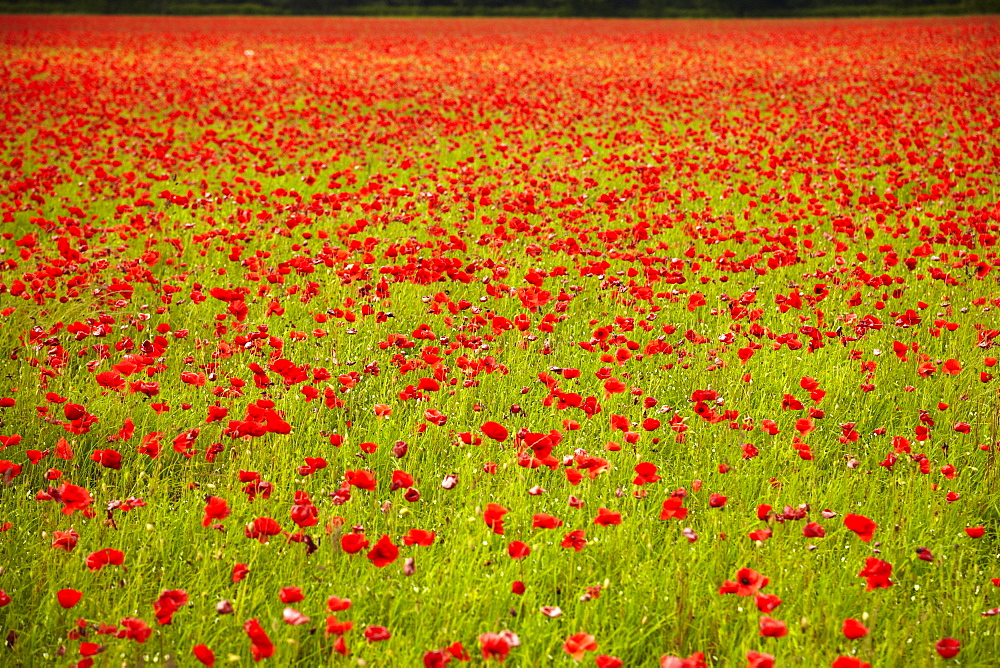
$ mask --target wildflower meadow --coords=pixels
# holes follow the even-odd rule
[[[990,18],[743,21],[65,17],[6,16],[0,26],[0,664],[11,666],[457,666],[462,665],[707,667],[996,665],[1000,659],[1000,255],[1000,19]]]

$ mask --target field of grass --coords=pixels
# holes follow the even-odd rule
[[[1000,652],[1000,471],[1000,288],[999,24],[995,19],[702,22],[512,20],[218,19],[6,17],[0,24],[0,475],[0,663],[7,665],[250,665],[434,666],[503,661],[512,666],[804,666],[995,665]]]

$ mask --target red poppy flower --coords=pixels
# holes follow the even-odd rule
[[[160,392],[160,386],[159,382],[153,381],[136,381],[129,384],[129,389],[130,393],[141,393],[148,397],[152,397],[158,395]]]
[[[633,484],[640,485],[644,485],[648,483],[654,483],[662,479],[657,474],[657,466],[649,462],[641,462],[634,467],[634,470],[637,474],[633,481]]]
[[[120,376],[118,372],[112,370],[99,373],[95,377],[96,382],[102,387],[110,389],[119,390],[124,388],[126,381]]]
[[[249,570],[246,564],[237,563],[232,570],[231,579],[232,583],[237,583],[243,579],[249,574]]]
[[[870,664],[852,656],[838,656],[831,665],[831,668],[871,668]]]
[[[764,637],[771,637],[778,638],[786,636],[789,633],[786,625],[783,621],[776,620],[768,616],[762,616],[759,620],[759,625],[760,635]]]
[[[950,358],[942,365],[941,370],[944,373],[950,375],[957,375],[963,370],[960,362],[954,358]]]
[[[229,516],[231,512],[225,500],[219,497],[208,495],[206,498],[206,505],[204,511],[205,515],[201,525],[206,527],[213,523],[214,520],[222,520]]]
[[[890,579],[892,571],[892,564],[874,557],[867,557],[865,567],[857,576],[867,578],[867,591],[871,591],[878,588],[889,588],[893,584]]]
[[[251,642],[251,650],[254,661],[258,662],[263,659],[273,656],[275,648],[272,642],[260,624],[257,618],[246,621],[243,627]]]
[[[755,596],[755,603],[759,611],[763,613],[770,613],[780,605],[782,601],[778,596],[774,595],[765,594],[761,592],[757,592]]]
[[[530,547],[526,544],[520,541],[514,540],[508,546],[508,554],[514,559],[522,559],[530,555]]]
[[[84,406],[77,404],[69,403],[64,406],[63,411],[65,418],[70,421],[82,419],[87,413],[87,412]]]
[[[283,604],[290,604],[304,600],[304,596],[300,587],[289,586],[291,587],[283,587],[279,592],[279,598]]]
[[[581,530],[576,530],[566,534],[560,546],[564,548],[572,548],[577,552],[581,551],[585,546],[587,542],[585,536],[585,531]]]
[[[367,555],[367,556],[376,567],[382,568],[394,562],[398,556],[398,547],[392,543],[388,535],[383,535]]]
[[[424,668],[442,668],[451,661],[451,656],[444,650],[432,650],[424,653],[423,662]]]
[[[176,590],[166,590],[162,592],[157,600],[153,604],[155,616],[160,625],[167,625],[172,623],[172,616],[182,607],[188,603],[188,597],[185,591],[180,589]]]
[[[585,652],[590,651],[595,651],[599,648],[594,636],[581,632],[570,636],[564,643],[563,647],[564,651],[577,661],[582,661]]]
[[[825,530],[821,525],[815,522],[808,522],[803,529],[803,537],[813,537],[820,538],[825,537]]]
[[[978,526],[976,527],[966,527],[965,531],[969,537],[974,538],[979,538],[983,536],[985,532],[985,526]]]
[[[92,642],[82,642],[79,648],[80,654],[85,657],[89,657],[94,656],[106,650],[106,647]]]
[[[368,643],[387,640],[392,636],[389,630],[382,626],[368,626],[364,631],[364,635]]]
[[[482,428],[482,432],[488,437],[499,442],[505,441],[508,437],[509,433],[506,427],[494,421],[488,421],[483,424]]]
[[[163,436],[163,432],[153,432],[143,437],[139,446],[137,446],[136,451],[141,454],[144,454],[151,458],[158,458],[162,448],[159,438]]]
[[[604,382],[605,396],[607,397],[613,394],[623,393],[628,387],[620,380],[612,377]]]
[[[949,659],[954,657],[959,654],[961,644],[959,640],[949,637],[945,637],[937,642],[935,645],[935,649],[942,658]]]
[[[350,485],[369,491],[375,491],[377,483],[374,475],[370,471],[362,470],[347,470],[345,473],[346,482]]]
[[[347,610],[351,607],[351,599],[344,599],[334,596],[330,596],[327,600],[327,608],[332,612]]]
[[[130,617],[126,617],[121,620],[120,624],[122,628],[118,630],[115,636],[120,639],[129,639],[134,640],[140,644],[144,644],[152,634],[152,630],[143,620]]]
[[[495,657],[500,663],[505,661],[509,653],[511,647],[506,636],[495,633],[485,633],[478,637],[483,658],[487,660]]]
[[[326,636],[332,635],[341,636],[345,633],[353,629],[354,623],[348,620],[340,621],[333,615],[329,615],[326,620]]]
[[[64,505],[62,513],[66,515],[71,515],[78,510],[86,510],[94,500],[85,488],[67,483],[64,483],[57,488],[57,492]]]
[[[279,523],[272,518],[266,517],[259,517],[245,527],[245,533],[246,537],[257,540],[261,543],[267,543],[270,537],[275,536],[281,533],[281,527]]]
[[[853,618],[849,618],[844,620],[842,628],[842,632],[847,639],[854,640],[863,637],[869,633],[869,629],[865,627],[862,623]]]
[[[341,536],[341,549],[348,554],[356,554],[369,546],[369,542],[363,534],[359,533],[348,533]]]
[[[92,553],[87,557],[86,562],[87,567],[92,571],[100,571],[105,565],[122,565],[124,561],[124,553],[118,550],[107,548]]]
[[[399,470],[393,470],[392,480],[390,486],[390,491],[394,491],[402,488],[407,489],[413,487],[414,481],[413,477],[405,471]]]
[[[863,542],[868,542],[872,541],[873,533],[878,526],[872,520],[862,515],[849,514],[844,517],[844,525],[850,530],[856,533]]]
[[[740,596],[750,596],[755,594],[769,583],[769,578],[765,577],[759,573],[749,568],[742,568],[737,572],[736,577],[735,588],[730,592],[719,592],[722,593],[734,593]]]
[[[539,513],[533,515],[533,528],[553,529],[562,526],[563,524],[562,520],[547,514]]]
[[[192,647],[192,652],[197,660],[204,665],[210,668],[215,664],[215,656],[211,649],[206,645],[200,644]]]
[[[60,437],[56,445],[55,452],[55,456],[61,459],[69,461],[73,459],[74,454],[69,444],[64,438]]]
[[[665,655],[660,658],[660,668],[706,668],[705,656],[704,653],[699,651],[685,658],[679,657],[672,655]]]
[[[602,526],[621,525],[621,513],[615,512],[601,506],[598,510],[598,514],[594,519],[593,523]]]
[[[64,608],[67,609],[74,607],[82,599],[82,592],[72,589],[62,589],[57,592],[57,597],[59,605]]]
[[[115,470],[120,470],[121,466],[122,458],[121,454],[111,448],[104,450],[96,450],[91,456],[92,461],[99,463],[101,466]]]
[[[319,511],[306,496],[303,502],[296,502],[292,507],[290,511],[290,517],[295,524],[301,528],[309,527],[318,524],[318,519]]]
[[[795,424],[795,428],[803,439],[806,436],[815,429],[815,424],[812,418],[799,418]]]
[[[60,549],[69,552],[75,548],[79,539],[79,534],[72,528],[65,531],[57,530],[53,532],[53,541],[52,545],[53,549]]]
[[[429,422],[437,426],[442,426],[447,422],[448,418],[446,415],[435,409],[429,409],[424,412],[424,419]]]
[[[775,657],[769,654],[751,651],[746,654],[747,662],[747,668],[774,668],[775,664]]]
[[[435,392],[440,390],[440,382],[433,378],[425,377],[418,380],[417,390]]]
[[[688,512],[687,508],[682,507],[683,502],[683,498],[676,496],[671,496],[663,501],[662,508],[659,520],[676,519],[680,520],[686,518]]]
[[[405,545],[410,546],[416,545],[421,546],[429,546],[433,544],[436,535],[435,532],[418,529],[411,529],[407,535],[402,538]]]
[[[504,535],[504,524],[503,516],[509,512],[506,508],[495,503],[488,503],[483,516],[487,526],[491,528],[495,534]]]

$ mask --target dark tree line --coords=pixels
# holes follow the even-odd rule
[[[118,14],[201,14],[360,15],[525,16],[634,17],[743,17],[885,15],[993,13],[1000,11],[1000,0],[0,0],[0,12],[76,12]]]

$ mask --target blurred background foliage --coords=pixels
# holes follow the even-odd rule
[[[205,2],[190,0],[52,0],[0,1],[0,13],[164,14],[169,15],[321,15],[412,16],[515,16],[656,18],[877,16],[979,14],[999,13],[1000,0],[814,0],[250,0],[212,0]]]

